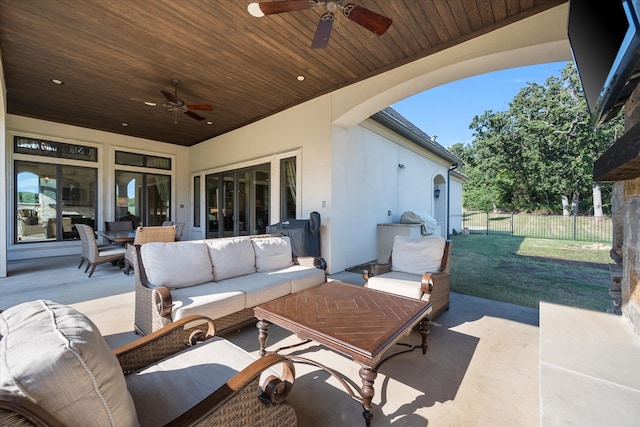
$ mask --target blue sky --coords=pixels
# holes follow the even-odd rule
[[[488,110],[499,111],[507,111],[509,103],[522,87],[530,83],[542,83],[552,75],[560,76],[560,72],[567,62],[557,62],[524,67],[519,67],[471,77],[437,87],[405,99],[391,106],[428,135],[437,135],[437,141],[446,147],[458,142],[469,143],[472,139],[472,131],[468,128],[474,116],[479,115]]]

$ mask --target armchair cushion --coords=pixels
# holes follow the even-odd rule
[[[402,272],[412,274],[421,275],[426,272],[438,272],[441,265],[446,242],[442,237],[430,236],[426,237],[414,238],[407,236],[395,235],[392,251],[392,271]]]
[[[0,387],[23,396],[36,403],[64,425],[108,425],[137,426],[138,422],[134,405],[118,361],[94,324],[83,315],[70,307],[49,301],[40,300],[20,304],[6,310],[0,316]]]
[[[420,282],[413,274],[395,271],[392,271],[379,276],[370,277],[366,284],[368,288],[392,293],[403,296],[416,299],[421,299],[423,293],[421,289]]]
[[[257,238],[251,240],[253,244],[255,252],[255,258],[256,268],[258,272],[263,272],[276,269],[284,268],[293,265],[292,250],[290,240],[288,236],[280,236],[272,238]]]
[[[150,284],[155,287],[162,286],[172,289],[186,287],[208,282],[213,280],[213,275],[210,258],[204,245],[186,241],[184,242],[153,242],[145,243],[140,248],[146,275]],[[203,264],[210,267],[203,269]]]
[[[142,426],[158,426],[166,424],[191,408],[214,391],[225,384],[228,380],[255,360],[250,354],[228,341],[218,337],[214,337],[202,343],[171,356],[137,373],[127,375],[126,380],[137,410]],[[271,374],[278,376],[276,371],[272,370]]]
[[[241,238],[219,239],[212,239],[206,240],[206,243],[213,268],[214,281],[219,281],[234,277],[255,273],[256,269],[255,264],[255,257],[253,247],[249,239],[240,237]]]

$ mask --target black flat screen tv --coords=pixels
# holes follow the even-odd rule
[[[568,35],[574,61],[576,65],[591,116],[595,125],[605,122],[616,116],[639,81],[640,39],[640,24],[639,20],[640,0],[570,0],[569,8]]]

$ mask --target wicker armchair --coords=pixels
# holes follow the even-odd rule
[[[128,276],[130,271],[133,267],[134,249],[136,245],[142,245],[149,242],[171,242],[175,241],[176,231],[176,225],[169,225],[167,226],[163,226],[137,227],[133,244],[128,244],[126,247],[126,252],[124,258],[124,263],[123,272]]]
[[[90,268],[89,277],[91,277],[98,265],[109,263],[114,263],[123,260],[125,255],[125,247],[111,247],[100,248],[97,244],[93,228],[84,224],[76,224],[75,226],[81,239],[82,248],[81,261],[79,268],[86,258],[87,264],[85,270],[85,274]]]
[[[285,400],[293,384],[295,373],[293,363],[284,356],[271,354],[256,360],[246,352],[246,357],[252,361],[236,372],[235,368],[225,367],[220,360],[225,356],[215,346],[222,344],[234,345],[212,335],[214,333],[213,324],[207,317],[192,316],[173,323],[154,333],[113,351],[120,366],[125,383],[136,405],[132,407],[141,426],[158,425],[158,421],[145,418],[145,413],[165,412],[171,421],[160,423],[171,426],[190,426],[190,425],[225,426],[297,426],[296,412]],[[47,394],[41,397],[28,396],[10,387],[0,389],[0,426],[61,426],[78,421],[62,421],[43,407],[46,404],[52,404]],[[196,386],[189,381],[189,369],[204,374],[214,369],[224,373],[214,380],[223,385],[205,392],[205,397],[182,412],[177,409],[184,405],[185,395],[190,395]],[[162,367],[172,363],[172,358],[187,364],[177,371],[184,384],[176,383],[175,378],[162,368],[154,371],[154,366],[162,360]],[[134,378],[133,387],[129,377],[151,377],[155,385],[152,389],[139,386],[136,391]],[[67,387],[64,393],[85,393],[80,388],[61,379],[63,387]],[[102,405],[95,411],[95,426],[103,421]],[[91,417],[91,414],[77,415],[73,407],[66,408],[67,413],[59,416],[69,416],[69,410],[72,417]],[[91,397],[79,396],[77,404],[82,405]],[[202,353],[198,356],[194,351],[207,352],[210,355],[202,360]],[[160,403],[175,396],[175,404]],[[108,346],[103,342],[104,347],[92,346],[109,352]],[[206,385],[210,378],[206,377],[199,386]],[[83,368],[75,371],[81,376],[85,374]],[[199,324],[195,331],[189,324]],[[61,363],[54,356],[51,363]],[[103,383],[95,387],[112,387]],[[194,400],[194,396],[187,396],[186,400]],[[29,384],[28,387],[38,387],[37,384]],[[50,383],[43,374],[41,379]],[[238,348],[231,351],[245,352]],[[91,339],[90,344],[99,344]],[[113,402],[104,402],[105,407]],[[113,378],[105,381],[113,383]],[[105,380],[98,377],[97,381]]]
[[[389,262],[384,264],[376,263],[369,265],[368,269],[363,271],[363,277],[365,281],[365,286],[375,289],[432,302],[432,311],[429,317],[432,319],[449,309],[450,277],[450,259],[451,241],[445,241],[443,251],[437,267],[430,272],[419,274],[412,272],[408,273],[398,268],[394,268],[394,251],[398,243],[396,239]]]

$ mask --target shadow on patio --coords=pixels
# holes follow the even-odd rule
[[[497,425],[539,426],[540,422],[539,399],[539,355],[538,310],[459,294],[451,294],[451,309],[433,321],[426,356],[419,350],[393,357],[381,366],[375,381],[374,414],[373,425],[421,426],[434,425],[454,426]],[[79,256],[66,256],[9,263],[9,276],[0,282],[0,310],[21,302],[34,299],[49,299],[71,305],[91,318],[103,334],[110,346],[117,347],[138,337],[133,331],[134,277],[124,275],[118,268],[107,265],[99,266],[90,280],[82,269],[77,269]],[[296,363],[296,383],[288,401],[297,409],[299,426],[345,426],[364,425],[360,403],[353,401],[337,380],[315,366]],[[309,343],[295,351],[343,374],[359,387],[359,365],[315,343]],[[256,329],[247,327],[226,337],[257,357],[258,346]],[[270,331],[268,347],[273,348],[294,344],[298,340],[293,334],[274,325]],[[344,272],[331,277],[361,285],[360,275]],[[403,342],[416,343],[420,341],[419,332],[413,331]]]

